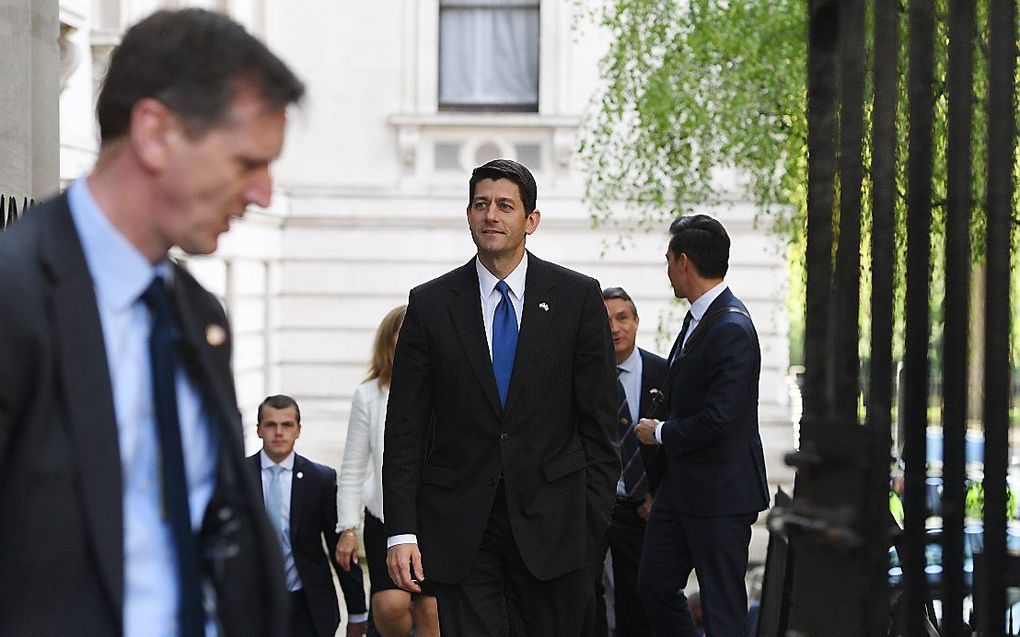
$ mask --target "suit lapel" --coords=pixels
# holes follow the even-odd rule
[[[734,297],[730,289],[726,287],[704,312],[696,327],[691,332],[686,339],[688,346],[692,343],[692,339],[700,335],[699,332],[706,327],[704,323],[705,318],[718,309],[732,305]],[[674,346],[674,352],[676,355],[676,360],[670,365],[669,372],[669,379],[672,380],[676,370],[684,361],[690,353],[690,347],[682,347],[678,338],[677,342]],[[676,348],[680,348],[678,353]],[[671,353],[671,361],[673,353]]]
[[[508,396],[506,410],[510,409],[515,399],[527,381],[528,373],[538,354],[542,351],[552,318],[557,309],[555,301],[551,296],[551,291],[556,287],[547,264],[528,252],[529,259],[525,287],[525,297],[517,348]]]
[[[292,546],[295,546],[295,538],[299,537],[298,530],[301,518],[301,513],[305,498],[306,490],[306,484],[308,480],[307,473],[307,467],[308,461],[303,457],[295,453],[295,461],[293,467],[291,486],[290,503],[290,519],[289,530]]]
[[[259,453],[256,454],[247,458],[251,468],[252,473],[257,479],[257,483],[259,486],[260,501],[264,507],[264,487],[262,483],[262,478],[261,457]]]
[[[51,308],[65,416],[68,420],[84,502],[82,512],[91,533],[91,545],[97,557],[99,571],[118,618],[122,612],[123,596],[123,497],[119,441],[107,355],[93,285],[64,195],[61,199],[63,207],[52,216],[52,229],[41,256],[54,281],[51,299]]]
[[[649,392],[652,387],[650,380],[651,374],[644,350],[639,350],[642,361],[641,393],[639,403],[639,418],[644,418],[649,413],[650,405],[650,396]]]
[[[185,356],[196,387],[201,393],[212,420],[218,427],[221,457],[232,458],[243,458],[244,447],[239,426],[239,414],[234,397],[229,357],[230,346],[229,330],[222,318],[222,314],[212,314],[209,310],[199,307],[196,301],[204,296],[197,288],[197,283],[181,268],[175,264],[173,298],[182,330],[182,343]]]
[[[449,308],[452,320],[470,365],[479,382],[490,405],[496,413],[502,412],[492,366],[492,362],[485,334],[479,291],[479,284],[474,259],[459,269],[456,284],[452,287]]]

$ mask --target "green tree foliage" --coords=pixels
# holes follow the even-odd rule
[[[807,190],[806,102],[807,4],[802,0],[612,0],[599,3],[581,1],[591,18],[611,35],[609,50],[601,61],[602,88],[587,120],[579,155],[588,172],[587,195],[595,223],[608,222],[622,203],[638,216],[640,223],[661,227],[664,220],[720,198],[718,169],[736,168],[750,197],[759,205],[761,226],[777,231],[790,241],[791,278],[791,330],[796,333],[802,320],[803,252]],[[946,170],[948,0],[937,0],[933,201],[933,292],[941,289]],[[972,255],[978,260],[983,254],[986,127],[985,123],[987,0],[978,0],[975,50],[972,199],[973,203]],[[870,15],[868,19],[864,147],[865,171],[870,165],[871,68],[873,64],[898,64],[901,71],[897,137],[898,259],[905,254],[905,207],[908,122],[906,62],[908,40],[905,4],[900,16],[900,59],[875,61],[871,55]],[[870,180],[866,174],[863,189],[864,258],[862,316],[868,316],[870,200]],[[862,321],[862,353],[866,358],[867,321]],[[833,218],[838,217],[838,197],[834,198]],[[798,360],[797,343],[793,344],[793,360]],[[932,307],[937,321],[942,308]],[[933,348],[937,368],[938,346]]]
[[[801,0],[715,2],[710,0],[619,0],[591,10],[594,16],[612,35],[611,47],[602,61],[601,72],[606,85],[589,117],[580,155],[589,170],[588,195],[596,222],[609,219],[616,202],[628,202],[644,222],[655,222],[717,197],[716,169],[734,167],[747,178],[747,188],[769,213],[780,214],[787,204],[798,204],[806,199],[806,160],[805,75],[806,9]],[[794,219],[777,217],[785,228]]]

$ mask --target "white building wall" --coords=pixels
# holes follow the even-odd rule
[[[61,6],[91,4],[106,22],[125,26],[159,5],[202,4],[230,12],[263,38],[308,84],[306,105],[292,114],[286,149],[274,172],[278,187],[272,211],[250,213],[225,236],[215,256],[187,259],[188,267],[225,302],[234,327],[237,386],[251,449],[258,447],[253,428],[257,403],[268,393],[288,393],[301,403],[304,422],[300,449],[317,460],[340,466],[351,393],[365,375],[375,328],[386,311],[406,301],[408,289],[467,261],[474,252],[464,218],[470,168],[497,155],[518,158],[531,166],[538,182],[542,224],[527,244],[537,255],[597,277],[604,286],[623,285],[635,299],[642,316],[639,346],[666,355],[684,313],[672,300],[664,262],[666,232],[636,232],[618,248],[619,228],[591,228],[583,196],[583,178],[575,164],[578,128],[598,80],[597,63],[606,42],[604,34],[576,27],[571,0],[542,1],[539,113],[437,113],[438,0],[388,0],[354,3],[315,0],[226,0],[198,3],[145,0],[66,0]],[[782,241],[754,226],[755,207],[734,194],[728,203],[705,211],[722,219],[733,239],[729,284],[752,311],[762,342],[761,420],[771,480],[793,481],[779,459],[792,445],[787,385],[786,277]],[[75,76],[62,96],[62,174],[65,181],[83,169],[82,150],[93,137],[90,83]],[[110,37],[108,26],[90,33],[98,68]],[[763,557],[762,533],[756,533],[754,556]],[[736,179],[722,174],[736,193]],[[75,71],[88,77],[87,64]]]

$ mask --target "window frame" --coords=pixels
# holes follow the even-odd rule
[[[442,15],[444,8],[442,0],[434,0],[436,12],[435,81],[435,101],[437,112],[451,113],[461,112],[466,113],[541,113],[543,90],[542,78],[545,64],[543,58],[543,7],[544,3],[540,0],[519,0],[511,3],[495,5],[481,2],[467,2],[455,5],[447,5],[444,9],[465,10],[473,9],[495,11],[518,8],[533,8],[538,14],[538,31],[536,39],[538,65],[535,79],[536,101],[526,103],[485,103],[443,102],[440,96],[440,85],[442,77],[441,49],[442,45]]]

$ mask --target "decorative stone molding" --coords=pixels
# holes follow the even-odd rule
[[[81,61],[81,54],[79,49],[76,44],[72,41],[72,36],[79,29],[62,21],[60,27],[58,44],[59,48],[59,84],[61,93],[65,89],[69,78],[77,68]]]
[[[497,151],[499,156],[516,159],[528,164],[536,174],[556,179],[567,175],[576,145],[576,136],[580,120],[578,116],[551,116],[534,113],[476,113],[442,112],[430,114],[397,114],[389,118],[389,124],[395,128],[400,157],[405,170],[404,176],[419,184],[443,185],[452,180],[461,181],[465,172]]]

